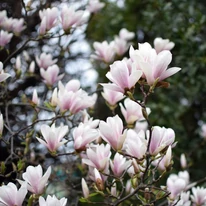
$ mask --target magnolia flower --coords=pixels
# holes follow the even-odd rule
[[[82,186],[82,190],[84,198],[88,198],[89,196],[89,192],[90,194],[88,186],[84,178],[83,177],[81,183]]]
[[[102,177],[99,172],[96,168],[94,168],[94,172],[96,185],[97,187],[100,191],[104,190],[104,179],[103,181]]]
[[[36,89],[34,89],[32,97],[32,101],[35,105],[39,105],[40,101],[38,97],[38,95]]]
[[[178,199],[174,201],[174,205],[179,206],[191,206],[191,201],[189,200],[190,196],[190,191],[186,192],[181,192],[180,197],[176,198]]]
[[[170,50],[175,46],[174,42],[170,42],[169,39],[162,39],[161,37],[157,37],[156,39],[155,37],[154,43],[154,47],[157,53],[159,53],[164,50]]]
[[[72,27],[73,26],[77,26],[83,23],[84,23],[85,19],[83,17],[84,11],[82,10],[75,11],[74,8],[70,7],[63,7],[62,11],[61,12],[61,20],[62,26],[64,30],[65,31],[66,31]]]
[[[114,59],[115,54],[114,47],[114,42],[109,43],[106,41],[101,42],[103,43],[98,42],[94,42],[93,45],[93,46],[95,50],[95,54],[93,54],[92,53],[91,58],[104,61],[107,63],[111,63]]]
[[[39,142],[47,147],[50,152],[56,152],[56,151],[61,145],[65,144],[66,140],[62,140],[64,136],[65,136],[68,131],[68,126],[66,126],[60,125],[59,127],[55,127],[55,123],[50,127],[45,124],[41,126],[41,132],[44,139],[45,140],[39,139],[41,138],[36,137]]]
[[[27,192],[27,188],[26,183],[22,184],[19,190],[17,190],[17,186],[10,182],[6,185],[2,185],[0,188],[0,205],[3,206],[22,206],[23,202],[28,191]]]
[[[29,66],[29,71],[30,73],[34,73],[35,69],[35,63],[36,62],[32,61]]]
[[[195,206],[196,205],[205,205],[206,201],[206,188],[200,187],[194,187],[193,186],[192,191],[191,199]]]
[[[93,146],[89,146],[91,147],[87,148],[86,153],[87,157],[83,158],[82,161],[84,163],[94,168],[95,168],[100,171],[107,171],[109,166],[109,161],[111,154],[110,148],[111,150],[111,148],[109,144],[103,145],[105,144],[98,145],[100,144]]]
[[[7,14],[6,10],[2,10],[1,12],[0,10],[0,27],[4,26],[3,25],[6,20],[7,16]]]
[[[11,33],[6,32],[8,31],[1,30],[0,33],[0,46],[3,47],[10,42],[12,37],[13,37],[13,34]]]
[[[57,89],[56,87],[53,91],[52,96],[50,102],[51,105],[55,107],[56,105],[57,107],[58,97],[57,93]]]
[[[27,27],[25,26],[24,25],[24,19],[22,18],[20,19],[13,19],[13,23],[12,28],[13,33],[17,34],[18,35]]]
[[[115,37],[114,44],[114,48],[117,54],[120,56],[122,55],[128,50],[129,46],[126,40],[122,39],[119,37]]]
[[[123,147],[127,154],[138,159],[143,159],[146,153],[147,147],[147,141],[145,139],[145,135],[143,131],[141,131],[138,133],[131,129],[129,129],[127,133],[127,138],[126,136],[125,142]]]
[[[121,111],[127,123],[127,124],[131,125],[135,123],[138,119],[140,121],[144,119],[142,112],[142,107],[137,103],[128,98],[127,97],[124,101],[124,107],[120,102],[120,105]],[[147,113],[150,113],[150,109],[148,107],[147,109]]]
[[[131,90],[135,85],[138,81],[142,75],[142,71],[136,69],[135,65],[133,63],[131,67],[129,67],[126,60],[121,60],[123,61],[116,61],[111,65],[110,66],[110,70],[111,71],[107,72],[106,77],[113,83],[111,84],[101,84],[103,87],[116,91],[120,92],[124,94],[126,90]]]
[[[7,78],[11,76],[10,74],[6,73],[5,74],[3,68],[3,64],[4,63],[0,62],[0,82],[2,82],[6,80]]]
[[[100,122],[99,127],[100,133],[101,138],[111,145],[114,150],[119,150],[122,148],[124,141],[126,137],[126,134],[127,130],[124,130],[123,132],[123,123],[121,119],[121,118],[117,115],[113,117],[108,117],[106,121],[107,122],[101,121]]]
[[[26,170],[27,171],[22,174],[22,177],[24,181],[20,180],[18,180],[20,184],[24,184],[25,181],[27,184],[27,188],[31,193],[35,194],[40,195],[44,192],[44,188],[46,187],[48,180],[49,177],[51,173],[51,167],[48,168],[44,175],[43,176],[43,171],[41,165],[37,165],[39,166],[28,166]]]
[[[185,155],[186,154],[181,154],[180,158],[180,162],[182,169],[185,169],[187,166],[187,161]]]
[[[92,129],[89,125],[85,125],[82,123],[80,123],[78,127],[76,127],[73,131],[74,145],[74,149],[78,151],[81,151],[86,149],[86,145],[90,143],[99,137],[99,133],[97,129]]]
[[[90,13],[95,13],[102,9],[105,5],[106,4],[98,1],[100,0],[89,0],[89,3],[87,7],[86,7],[88,11],[92,12]]]
[[[173,129],[169,128],[168,129],[163,127],[155,126],[152,131],[151,140],[150,144],[149,151],[151,155],[156,156],[156,155],[167,147],[173,144],[175,139],[175,134]]]
[[[135,35],[135,33],[133,32],[128,31],[126,28],[122,28],[119,33],[119,37],[122,39],[126,40],[127,41],[133,39]]]
[[[36,56],[36,61],[39,67],[42,68],[46,69],[50,66],[54,65],[57,61],[57,59],[54,59],[53,61],[52,56],[51,54],[41,53],[40,57]]]
[[[46,201],[41,195],[39,198],[39,206],[66,206],[67,200],[68,199],[64,197],[59,200],[55,195],[52,196],[48,195],[46,199]]]
[[[123,173],[124,171],[128,169],[128,168],[131,164],[132,161],[131,160],[127,161],[125,157],[122,155],[118,153],[116,153],[113,160],[114,161],[110,160],[110,165],[114,175],[118,177],[120,177]]]
[[[41,77],[43,78],[45,83],[48,85],[52,86],[55,83],[63,78],[64,74],[59,75],[59,67],[55,64],[53,65],[48,67],[47,70],[46,70],[42,68],[40,70]]]
[[[132,46],[130,48],[130,57],[136,64],[138,69],[142,70],[143,74],[143,78],[147,79],[146,80],[149,85],[153,85],[156,81],[161,81],[173,75],[182,69],[178,67],[174,67],[167,69],[167,68],[170,63],[172,59],[172,55],[170,51],[166,50],[163,51],[158,54],[156,53],[155,49],[153,49],[149,43],[145,43],[143,44],[139,44],[139,50],[134,50]]]
[[[94,129],[98,127],[100,120],[96,119],[97,120],[93,120],[93,117],[92,119],[86,110],[85,110],[83,111],[82,112],[82,122],[83,122],[85,126],[89,126],[89,127]]]
[[[203,124],[201,127],[200,134],[202,138],[206,139],[206,124]]]
[[[0,115],[0,138],[2,136],[3,132],[4,123],[3,119],[3,115],[1,113]]]

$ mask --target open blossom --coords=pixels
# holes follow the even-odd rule
[[[58,95],[58,101],[57,103],[60,108],[61,111],[63,112],[68,110],[73,114],[74,114],[84,109],[91,107],[95,104],[96,98],[95,100],[96,95],[90,96],[87,93],[87,92],[79,88],[80,82],[76,88],[76,82],[79,80],[74,80],[76,81],[70,81],[64,86],[60,81],[58,85],[59,86]]]
[[[110,70],[111,71],[107,72],[106,77],[113,83],[111,84],[101,84],[103,87],[116,91],[120,92],[124,94],[125,92],[126,91],[132,89],[138,81],[142,75],[142,71],[136,69],[136,67],[134,63],[133,64],[129,66],[127,63],[127,60],[124,60],[120,61],[116,61],[111,65],[110,66]]]
[[[109,144],[104,145],[104,144],[99,145],[99,144],[97,145],[93,145],[88,148],[87,147],[86,153],[87,157],[83,158],[82,161],[84,163],[94,168],[95,168],[100,171],[107,171],[109,167],[109,161],[111,154],[110,148],[111,150],[111,148]]]
[[[41,132],[44,139],[45,140],[39,139],[41,138],[36,137],[39,142],[47,147],[50,152],[56,152],[57,149],[67,141],[62,139],[66,134],[68,131],[68,126],[66,126],[60,125],[59,127],[55,127],[55,122],[51,127],[45,124],[41,126]]]
[[[100,133],[101,138],[111,145],[114,150],[119,150],[122,148],[124,141],[126,137],[126,134],[127,130],[124,130],[123,132],[123,123],[121,119],[121,118],[117,115],[113,117],[108,117],[106,121],[107,122],[101,121],[100,122],[99,127]]]
[[[128,98],[127,97],[124,101],[124,107],[120,102],[120,105],[121,111],[127,123],[127,124],[131,124],[131,125],[135,123],[138,119],[140,121],[144,119],[142,112],[142,107],[137,103],[133,101]],[[147,109],[147,113],[150,113],[150,109],[148,107]]]
[[[114,175],[118,177],[120,177],[122,175],[124,171],[128,169],[128,168],[131,164],[131,160],[126,160],[126,158],[122,155],[118,153],[116,153],[113,160],[114,161],[110,160],[110,165]]]
[[[155,37],[154,43],[154,47],[157,53],[159,53],[164,50],[170,50],[175,46],[174,42],[170,42],[169,39],[162,39],[161,37],[157,37],[156,39]]]
[[[41,195],[39,198],[39,206],[58,206],[56,205],[61,206],[66,206],[67,200],[68,199],[64,197],[60,199],[56,199],[58,198],[54,195],[52,196],[48,195],[46,199],[46,201]]]
[[[107,43],[109,42],[106,41],[101,42],[103,43],[99,42],[95,42],[94,41],[93,46],[95,50],[95,54],[93,54],[92,53],[91,58],[104,61],[107,63],[111,63],[114,59],[115,54],[114,47],[114,42]]]
[[[90,143],[99,137],[99,133],[97,129],[94,129],[89,126],[90,125],[85,125],[82,123],[80,123],[79,126],[74,129],[73,133],[74,145],[74,149],[78,151],[85,150],[88,143]]]
[[[98,0],[89,0],[89,3],[87,7],[87,10],[91,12],[91,13],[95,13],[102,9],[105,5],[105,3],[101,2]]]
[[[155,50],[156,49],[153,49],[149,43],[145,43],[143,44],[139,44],[139,50],[134,50],[132,46],[130,48],[130,57],[136,64],[138,69],[142,70],[143,74],[143,78],[147,79],[146,80],[149,85],[153,85],[157,80],[157,78],[159,82],[173,75],[182,69],[178,67],[173,67],[168,69],[168,65],[170,64],[172,59],[172,55],[170,51],[166,50],[163,51],[157,54]]]
[[[63,7],[62,11],[61,12],[61,20],[62,26],[64,30],[65,31],[66,31],[72,27],[73,26],[77,26],[83,23],[84,23],[85,19],[83,17],[84,11],[82,10],[75,11],[74,8],[70,7]]]
[[[42,22],[40,23],[44,25],[45,29],[45,31],[49,31],[50,29],[56,25],[58,14],[58,9],[55,7],[51,8],[44,9],[39,11],[39,15],[42,21]],[[43,25],[40,25],[40,26],[41,27]]]
[[[191,199],[195,206],[196,205],[205,205],[206,201],[206,188],[200,187],[194,187],[193,186],[192,191]]]
[[[11,76],[10,74],[6,73],[5,74],[3,68],[3,64],[4,63],[0,62],[0,82],[2,82],[6,80],[7,78]]]
[[[54,65],[57,61],[57,59],[53,59],[53,58],[51,54],[41,53],[40,57],[36,56],[36,61],[39,67],[42,68],[46,69],[50,66]]]
[[[2,185],[0,188],[0,205],[5,206],[22,206],[23,202],[28,191],[27,192],[27,188],[26,184],[22,184],[18,191],[16,185],[10,182],[6,185]]]
[[[153,128],[151,137],[151,141],[149,149],[150,154],[154,156],[156,155],[167,147],[173,144],[175,139],[175,135],[174,130],[170,128],[167,128],[156,126],[154,127]]]
[[[24,184],[25,181],[27,184],[27,188],[31,193],[39,195],[43,193],[46,186],[51,173],[51,167],[48,168],[44,175],[43,176],[43,171],[41,165],[37,165],[39,166],[28,166],[26,170],[27,171],[22,174],[22,177],[24,181],[20,180],[18,180],[20,184]]]
[[[123,148],[126,152],[129,155],[138,159],[143,159],[146,153],[147,147],[147,141],[145,139],[145,135],[143,131],[141,131],[138,133],[131,129],[129,129],[127,133],[127,136],[125,140]]]
[[[8,31],[1,30],[0,33],[0,46],[3,47],[10,42],[12,37],[13,37],[13,34],[11,33],[6,32]]]
[[[55,64],[53,65],[48,67],[47,70],[46,70],[42,68],[40,70],[41,77],[43,78],[45,83],[48,85],[52,86],[55,83],[63,78],[64,74],[59,75],[59,67]]]
[[[25,26],[24,25],[24,19],[23,18],[19,19],[15,19],[17,18],[13,19],[12,32],[18,35],[27,27]]]
[[[103,90],[103,92],[101,93],[103,97],[109,105],[114,106],[116,105],[118,101],[122,100],[124,97],[124,95],[120,92],[115,91],[108,89],[104,87]]]

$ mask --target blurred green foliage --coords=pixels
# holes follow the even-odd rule
[[[206,122],[206,64],[206,2],[193,0],[172,0],[168,1],[164,0],[125,0],[123,6],[117,6],[123,1],[105,1],[106,6],[102,11],[92,17],[91,22],[87,30],[87,38],[91,41],[100,41],[106,40],[111,41],[116,34],[118,34],[119,30],[124,27],[131,31],[135,32],[136,38],[133,43],[137,49],[137,43],[148,42],[153,45],[153,41],[156,37],[160,37],[169,39],[175,43],[175,47],[172,51],[173,55],[173,59],[170,66],[177,66],[182,68],[182,70],[167,80],[171,84],[169,88],[156,88],[154,93],[149,98],[148,105],[152,111],[150,118],[153,125],[157,125],[174,128],[176,135],[176,140],[178,143],[173,154],[177,160],[175,166],[177,172],[180,168],[179,161],[179,157],[181,153],[185,153],[190,165],[189,170],[192,180],[196,180],[205,176],[206,166],[204,163],[204,158],[206,155],[206,145],[199,134],[200,125],[201,121]],[[100,76],[100,80],[104,79],[103,75],[106,73],[101,70],[101,64],[96,64],[98,71],[101,71]],[[105,108],[102,107],[100,112],[105,115],[106,113]],[[140,100],[141,94],[137,90],[136,95]]]

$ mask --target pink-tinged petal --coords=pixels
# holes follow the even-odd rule
[[[124,89],[116,85],[117,84],[110,83],[106,84],[108,83],[101,83],[101,84],[104,88],[109,89],[113,91],[120,92],[124,94]]]
[[[16,185],[15,185],[12,183],[8,183],[8,185],[4,185],[0,187],[0,202],[5,203],[5,205],[11,206],[16,204],[15,203],[15,202],[17,190]]]
[[[160,52],[157,57],[153,74],[154,78],[156,79],[161,76],[162,73],[165,72],[165,71],[170,63],[172,59],[172,55],[170,51],[166,50],[165,50],[161,52]]]
[[[181,70],[181,68],[177,67],[173,67],[168,69],[160,76],[160,80],[163,80],[173,75]]]
[[[21,186],[18,192],[18,197],[16,197],[16,205],[21,206],[22,205],[28,191],[27,190],[27,184],[25,181]]]
[[[151,141],[149,150],[151,155],[156,155],[158,152],[158,150],[157,150],[160,144],[162,137],[161,139],[161,134],[159,130],[159,128],[155,127],[152,131]]]
[[[132,72],[130,76],[129,77],[129,89],[131,89],[138,81],[141,77],[143,73],[142,72],[141,70],[137,70],[135,69],[135,65],[133,64]]]
[[[72,80],[71,80],[67,83],[65,87],[67,91],[71,91],[76,92],[80,89],[80,84],[79,80],[74,79]]]
[[[148,84],[151,85],[155,82],[155,80],[153,76],[152,66],[147,62],[139,62],[141,69],[143,72],[146,78]]]
[[[6,73],[1,73],[0,76],[0,82],[2,82],[6,80],[7,78],[11,76],[10,74]]]
[[[47,184],[47,182],[51,174],[51,165],[47,170],[45,174],[43,176],[40,181],[39,188],[39,194],[41,194],[42,193],[44,189]]]
[[[43,140],[37,137],[36,137],[38,141],[42,144],[47,147],[48,146],[46,142]]]
[[[42,124],[40,131],[41,129],[41,133],[44,138],[47,139],[48,135],[50,134],[47,132],[51,130],[49,126],[45,124],[43,126]]]

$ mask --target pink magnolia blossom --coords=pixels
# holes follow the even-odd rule
[[[143,75],[142,77],[146,79],[146,80],[149,85],[153,85],[157,80],[161,81],[173,75],[182,69],[178,67],[173,67],[168,69],[168,65],[169,65],[172,59],[172,55],[170,51],[166,50],[163,51],[158,54],[156,53],[155,49],[153,49],[149,43],[145,43],[143,44],[139,44],[139,50],[134,50],[133,47],[130,47],[130,58],[136,63],[137,67],[137,69],[139,69],[143,71]]]
[[[103,97],[109,105],[114,106],[116,105],[118,101],[122,100],[124,97],[124,95],[120,92],[115,91],[108,89],[104,87],[103,90],[103,92],[101,93]]]
[[[35,69],[35,63],[36,62],[32,61],[29,66],[29,71],[30,73],[34,73]]]
[[[180,159],[180,164],[182,169],[188,168],[187,167],[187,162],[185,154],[181,154]]]
[[[88,165],[94,168],[95,168],[100,171],[108,171],[109,165],[109,161],[111,154],[110,148],[111,150],[111,148],[109,144],[104,145],[104,144],[99,145],[98,143],[98,145],[94,145],[87,148],[86,153],[87,157],[83,158],[82,161],[83,163]]]
[[[0,46],[3,47],[10,42],[12,37],[13,37],[13,34],[11,33],[6,32],[8,31],[1,30],[0,33]]]
[[[2,10],[1,12],[0,10],[0,27],[2,27],[3,26],[5,21],[6,21],[7,17],[7,13],[6,10]]]
[[[170,50],[175,46],[174,42],[170,42],[169,39],[162,39],[161,37],[157,37],[156,39],[155,37],[154,43],[154,47],[157,53],[159,53],[164,50]]]
[[[102,9],[105,5],[105,3],[103,3],[98,0],[89,0],[89,3],[87,7],[86,7],[88,11],[92,12],[90,13],[95,13]]]
[[[186,192],[181,192],[180,197],[177,198],[177,200],[175,200],[173,204],[177,206],[191,206],[191,201],[189,200],[190,196],[190,191]]]
[[[138,119],[140,121],[146,119],[143,116],[142,111],[142,107],[137,103],[133,101],[128,98],[127,97],[124,101],[124,107],[120,102],[120,105],[121,111],[127,123],[127,124],[131,124],[131,125],[135,123]],[[147,107],[147,111],[148,115],[150,113],[150,109],[148,108]]]
[[[127,41],[123,39],[122,39],[119,37],[115,37],[114,42],[114,48],[116,52],[119,56],[121,56],[128,50],[129,46]]]
[[[145,135],[143,131],[141,131],[138,133],[131,129],[129,129],[127,133],[127,136],[125,140],[123,148],[127,154],[131,156],[140,160],[144,158],[146,154],[147,146],[147,141],[145,139]]]
[[[50,127],[45,124],[41,126],[41,132],[44,139],[45,140],[39,139],[41,138],[36,137],[39,142],[47,147],[50,152],[56,152],[57,149],[62,145],[66,143],[66,139],[65,141],[63,138],[66,134],[68,131],[68,126],[66,126],[60,125],[59,127],[55,127],[55,123]]]
[[[50,66],[54,65],[57,61],[57,59],[52,60],[54,59],[53,58],[51,54],[41,53],[40,57],[36,56],[36,61],[38,65],[40,68],[44,68],[45,70]]]
[[[99,134],[98,130],[96,129],[91,128],[89,125],[85,125],[82,123],[80,123],[78,127],[76,127],[73,131],[74,147],[75,150],[80,151],[85,150],[87,145],[93,141],[98,138]]]
[[[117,114],[116,116],[112,117],[108,117],[106,121],[107,122],[101,121],[100,122],[99,126],[100,134],[101,138],[111,145],[114,150],[121,150],[122,147],[125,139],[126,138],[126,134],[127,130],[124,130],[123,132],[123,123],[121,119]]]
[[[22,206],[23,202],[28,191],[27,192],[27,187],[26,183],[21,185],[20,189],[18,191],[17,186],[10,182],[6,185],[2,185],[0,188],[0,205],[5,206]]]
[[[59,86],[58,95],[58,101],[57,103],[60,108],[61,111],[64,112],[68,110],[73,114],[77,113],[82,110],[93,106],[95,103],[95,96],[97,95],[89,96],[84,90],[80,89],[77,90],[77,87],[78,89],[76,82],[78,81],[73,81],[68,82],[65,87],[60,81],[58,85]]]
[[[110,165],[114,175],[118,177],[120,177],[123,173],[124,171],[128,169],[128,168],[131,164],[132,161],[130,160],[126,160],[126,158],[122,155],[118,153],[116,153],[113,160],[114,161],[110,160]]]
[[[60,199],[56,199],[58,198],[54,195],[52,196],[48,195],[46,199],[46,201],[41,195],[39,198],[39,206],[66,206],[67,200],[68,199],[64,197]]]
[[[32,102],[37,105],[39,105],[40,101],[40,98],[39,100],[38,95],[36,89],[34,89],[32,97]]]
[[[15,19],[17,18],[13,19],[12,32],[16,34],[17,35],[18,35],[27,27],[25,26],[24,25],[24,19],[23,18],[19,19]]]
[[[45,25],[45,30],[48,31],[53,27],[56,25],[58,14],[58,9],[55,7],[51,8],[44,9],[39,11],[39,15],[42,21],[42,22],[40,23]],[[41,25],[40,26],[41,28]]]
[[[127,40],[127,41],[133,39],[135,35],[135,33],[133,32],[128,31],[126,28],[122,28],[119,33],[119,37],[122,39]]]
[[[57,88],[55,88],[52,93],[52,96],[50,102],[51,106],[55,107],[56,106],[57,106],[58,99]]]
[[[69,30],[72,26],[77,26],[85,22],[85,19],[83,17],[84,11],[82,10],[75,11],[74,8],[70,7],[63,7],[62,11],[61,12],[61,21],[64,32],[65,31]]]
[[[91,58],[99,60],[101,60],[107,63],[111,63],[114,59],[115,54],[114,47],[114,42],[109,43],[106,41],[101,42],[103,43],[98,42],[94,42],[93,45],[93,46],[95,50],[95,54],[91,55]]]
[[[173,144],[175,139],[175,134],[173,129],[169,128],[168,129],[163,127],[155,126],[152,131],[150,147],[149,146],[149,151],[151,155],[156,156],[156,155],[167,147]]]
[[[104,190],[104,181],[98,170],[95,168],[94,168],[95,182],[97,187],[100,191],[103,190]]]
[[[101,84],[103,87],[116,91],[120,92],[124,94],[126,90],[131,90],[136,84],[141,77],[142,75],[142,71],[136,69],[136,67],[134,63],[129,67],[126,60],[121,60],[123,61],[116,61],[111,65],[110,66],[110,70],[106,75],[106,77],[113,83],[111,84]]]
[[[83,177],[81,183],[82,186],[82,190],[84,198],[88,198],[89,196],[89,192],[90,194],[88,186],[84,178]]]
[[[63,78],[64,74],[59,75],[59,67],[55,64],[53,65],[48,67],[47,70],[46,70],[42,68],[40,70],[41,77],[43,78],[45,83],[48,85],[52,86],[55,83]]]
[[[48,181],[48,179],[51,173],[51,167],[48,168],[44,175],[43,176],[43,171],[41,165],[37,165],[39,166],[28,166],[26,170],[27,171],[22,174],[22,177],[24,181],[20,180],[18,180],[20,184],[24,184],[25,181],[27,184],[27,188],[30,192],[34,194],[41,195],[43,193]]]
[[[82,122],[83,122],[85,126],[89,126],[91,128],[96,129],[98,127],[100,120],[98,119],[93,120],[93,117],[90,117],[90,116],[86,110],[82,111]]]
[[[10,74],[6,73],[5,74],[3,68],[3,64],[4,63],[0,62],[0,82],[2,82],[6,80],[7,78],[11,76]]]
[[[193,204],[198,206],[199,205],[205,205],[206,201],[206,188],[200,187],[193,187],[192,190],[191,201],[192,199]]]

